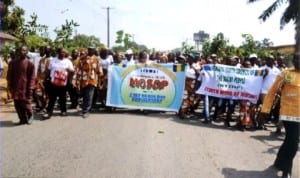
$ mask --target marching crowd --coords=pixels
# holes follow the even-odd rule
[[[105,106],[107,87],[107,73],[109,65],[120,64],[124,66],[140,63],[181,63],[186,65],[186,80],[182,105],[178,113],[179,118],[188,120],[188,116],[194,114],[199,105],[203,103],[203,113],[204,119],[203,123],[209,123],[220,120],[219,115],[226,112],[226,118],[223,123],[229,127],[232,116],[236,108],[240,109],[238,123],[241,128],[249,127],[264,128],[264,120],[257,115],[261,104],[268,90],[281,70],[286,68],[283,55],[275,58],[271,56],[266,57],[264,65],[260,63],[261,61],[256,54],[252,54],[246,59],[242,60],[237,56],[227,57],[221,61],[215,53],[205,58],[196,53],[192,53],[183,55],[179,53],[166,53],[158,52],[149,55],[146,51],[135,53],[130,49],[123,53],[115,52],[105,48],[97,49],[92,47],[72,50],[70,56],[66,49],[60,48],[56,52],[49,46],[45,46],[40,48],[38,59],[33,69],[34,81],[30,83],[30,87],[32,95],[27,97],[36,103],[36,111],[43,111],[43,120],[51,118],[57,98],[61,116],[67,116],[67,109],[74,109],[81,107],[81,114],[83,118],[87,118],[91,109],[98,103]],[[261,96],[258,104],[254,104],[247,101],[240,101],[218,98],[197,93],[197,89],[201,86],[201,82],[206,79],[202,69],[203,64],[220,64],[247,68],[264,69],[268,71],[264,79]],[[14,70],[20,71],[17,67],[12,68],[14,59],[13,58],[7,74],[8,88],[12,89],[16,84],[17,79]],[[30,120],[32,113],[27,116],[20,115],[20,124],[26,123]],[[272,110],[272,118],[276,123],[278,120],[278,106]],[[24,45],[17,53],[12,55],[15,59],[22,58],[22,49],[27,50]],[[67,95],[70,99],[71,105],[67,108]],[[28,109],[30,114],[32,109]],[[280,132],[280,126],[277,131]],[[30,62],[32,59],[28,57]],[[106,108],[112,109],[110,106]],[[17,91],[21,93],[24,91]]]
[[[277,125],[277,132],[280,132],[283,124],[286,131],[286,138],[278,154],[274,165],[286,175],[291,174],[292,161],[298,148],[299,130],[299,109],[297,109],[299,102],[299,60],[299,54],[295,55],[293,61],[294,69],[287,69],[283,56],[275,56],[269,55],[265,59],[261,60],[256,54],[252,54],[244,59],[242,59],[238,56],[226,57],[222,60],[215,54],[204,57],[197,53],[184,54],[176,53],[167,53],[157,52],[154,54],[149,54],[145,51],[135,53],[130,49],[123,53],[113,51],[106,48],[97,49],[92,47],[79,49],[74,49],[70,55],[66,49],[60,47],[56,52],[49,46],[40,47],[38,63],[32,62],[28,54],[28,50],[26,46],[22,46],[11,54],[7,75],[7,79],[8,89],[12,96],[17,113],[20,120],[19,124],[32,124],[33,116],[32,100],[36,105],[36,111],[43,112],[42,120],[50,119],[57,100],[61,116],[67,116],[67,109],[81,108],[81,117],[87,118],[92,108],[98,103],[105,106],[108,80],[107,76],[109,65],[120,65],[125,66],[129,65],[155,63],[174,63],[185,64],[186,77],[182,104],[177,114],[182,119],[189,119],[192,114],[196,117],[201,117],[195,114],[195,111],[201,104],[203,108],[203,123],[208,124],[220,121],[220,114],[225,114],[224,125],[231,128],[230,122],[233,114],[238,107],[237,125],[242,129],[247,127],[263,129],[265,122],[271,121]],[[259,101],[255,104],[245,100],[235,100],[218,98],[198,93],[197,91],[203,81],[207,79],[202,69],[203,64],[220,64],[245,68],[263,69],[267,72],[263,77],[263,82]],[[70,99],[71,105],[67,108],[67,95]],[[106,106],[107,109],[113,110],[114,108]],[[286,149],[292,147],[293,151]]]

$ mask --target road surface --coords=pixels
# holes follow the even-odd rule
[[[1,105],[1,118],[0,122],[1,128],[1,177],[28,177],[97,178],[101,177],[140,178],[157,178],[161,177],[170,178],[263,178],[274,177],[273,171],[268,168],[273,162],[284,137],[273,134],[275,128],[269,127],[269,131],[249,131],[242,132],[234,128],[227,128],[221,123],[214,123],[210,125],[202,124],[200,119],[181,120],[172,112],[162,113],[156,112],[145,115],[139,111],[118,109],[114,114],[100,111],[93,113],[86,119],[81,118],[76,110],[68,110],[68,117],[60,117],[57,112],[50,120],[40,121],[40,115],[36,114],[35,119],[32,125],[14,126],[18,120],[12,104]],[[299,151],[294,162],[293,177],[299,177]]]

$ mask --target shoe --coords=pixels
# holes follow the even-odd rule
[[[40,120],[46,120],[51,118],[51,115],[49,113],[45,113],[42,115],[42,119]]]
[[[68,115],[67,114],[66,112],[62,112],[61,111],[60,116],[64,117]]]
[[[148,115],[149,113],[149,111],[147,110],[143,110],[142,112],[144,115]]]
[[[14,123],[15,126],[18,126],[26,124],[25,122],[21,121],[17,123]]]
[[[205,119],[202,123],[206,124],[210,124],[211,122],[211,120]]]
[[[89,114],[90,113],[82,113],[82,118],[85,118],[83,119],[88,118]]]
[[[283,133],[282,132],[280,128],[277,128],[275,132],[275,133],[279,135]]]
[[[274,176],[275,177],[279,177],[279,170],[273,165],[270,166],[266,169],[265,170],[268,174]]]
[[[179,118],[183,120],[188,119],[188,116],[186,115],[187,114],[181,113],[179,114]]]
[[[284,171],[281,178],[291,178],[291,174],[287,172]]]
[[[229,121],[225,121],[224,125],[227,127],[231,127],[230,122]]]
[[[77,106],[76,105],[72,105],[67,108],[69,109],[77,109]]]
[[[27,123],[29,125],[31,125],[33,121],[33,115],[32,115],[28,118]]]

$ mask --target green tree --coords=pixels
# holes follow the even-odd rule
[[[124,33],[124,31],[122,30],[120,30],[116,32],[117,36],[117,38],[115,42],[115,43],[119,44],[119,48],[121,47],[125,48],[123,49],[126,50],[132,46],[130,46],[132,41],[131,42],[132,35],[128,34],[129,33]]]
[[[258,48],[262,49],[266,49],[272,47],[274,43],[269,39],[268,38],[264,38],[261,42],[258,42],[258,46],[257,44]]]
[[[293,21],[295,25],[295,29],[296,33],[295,32],[296,47],[296,51],[299,52],[300,52],[300,30],[299,13],[300,5],[299,0],[275,0],[267,9],[263,11],[261,15],[259,17],[262,21],[266,21],[273,13],[273,12],[277,10],[279,6],[280,6],[283,4],[287,4],[287,6],[280,19],[280,29],[283,29],[285,25],[291,21]],[[259,0],[246,0],[249,2],[247,3],[252,3],[257,1]]]
[[[213,38],[210,46],[210,54],[214,53],[218,55],[220,57],[225,57],[226,55],[226,49],[228,45],[229,41],[229,40],[225,38],[224,34],[220,32],[220,33],[217,34],[216,37]]]
[[[46,41],[48,40],[36,34],[31,34],[33,35],[28,35],[26,38],[26,45],[27,45],[29,49],[37,49],[42,46],[48,45],[49,43],[49,41]]]
[[[18,35],[18,36],[22,43],[28,45],[27,42],[27,37],[30,36],[35,39],[38,39],[38,34],[41,40],[42,38],[40,36],[48,31],[48,26],[46,25],[38,24],[37,21],[38,17],[37,14],[33,13],[30,17],[31,19],[32,20],[28,21],[20,27],[20,31]]]
[[[8,65],[8,59],[11,52],[15,50],[15,45],[11,43],[3,43],[5,44],[1,45],[1,50],[4,62],[5,61]]]
[[[58,44],[62,44],[63,47],[68,47],[67,44],[69,42],[72,35],[75,27],[79,26],[80,25],[76,22],[72,20],[70,21],[66,20],[65,24],[62,24],[60,28],[57,27],[54,31],[56,33],[56,37],[55,42]]]
[[[242,34],[242,38],[245,40],[242,42],[242,46],[241,44],[240,49],[243,49],[239,51],[241,51],[244,53],[240,54],[244,57],[248,57],[249,55],[253,53],[257,53],[258,52],[258,48],[257,44],[258,46],[257,40],[256,42],[251,34]]]
[[[194,51],[195,51],[195,47],[190,45],[185,41],[186,42],[182,42],[181,47],[181,53],[186,54],[188,54]]]
[[[24,24],[25,20],[23,16],[24,16],[25,12],[24,9],[21,8],[17,6],[12,5],[12,10],[10,11],[9,9],[6,15],[2,17],[1,22],[2,29],[3,31],[8,33],[14,36],[17,36],[19,33],[20,35],[21,28]]]
[[[263,11],[261,15],[260,14],[259,19],[266,21],[273,13],[273,12],[277,10],[279,6],[280,6],[283,4],[288,4],[287,8],[286,8],[281,17],[280,22],[280,28],[282,29],[285,25],[291,21],[294,21],[296,25],[297,20],[298,22],[299,10],[299,0],[275,0],[267,9]],[[248,0],[248,4],[249,3],[257,2],[259,0]]]
[[[205,41],[202,46],[202,55],[206,57],[208,57],[210,54],[211,42],[209,41]]]
[[[78,34],[77,36],[76,34],[70,42],[70,45],[74,47],[81,48],[83,47],[86,48],[90,46],[96,47],[100,47],[104,45],[100,42],[100,39],[92,35],[93,36],[89,36],[84,34]]]
[[[1,30],[12,35],[15,35],[21,25],[23,24],[24,20],[23,16],[25,12],[24,11],[23,9],[17,6],[15,6],[14,1],[15,0],[1,0],[0,3],[0,8],[1,14],[0,12],[1,18]]]

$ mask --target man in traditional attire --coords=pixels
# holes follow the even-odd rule
[[[280,101],[280,117],[279,119],[283,121],[284,129],[285,127],[286,135],[284,141],[280,148],[274,163],[275,168],[283,172],[283,177],[289,177],[291,176],[293,160],[296,154],[298,148],[300,127],[300,111],[299,107],[300,101],[300,53],[296,53],[293,60],[294,68],[292,69],[284,70],[281,75],[279,75],[265,97],[261,112],[269,114],[271,109],[274,104],[275,95],[279,93],[281,94]]]
[[[31,124],[33,119],[33,110],[31,105],[32,101],[33,92],[35,85],[35,68],[33,63],[29,61],[27,56],[28,50],[26,46],[22,46],[20,50],[16,60],[12,60],[9,64],[7,76],[7,82],[8,88],[12,95],[14,101],[14,105],[18,115],[20,121],[17,125],[27,124]]]

